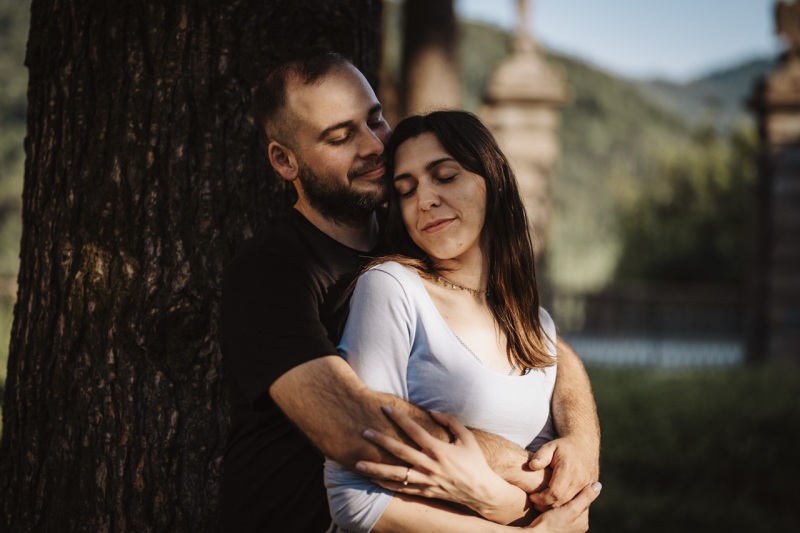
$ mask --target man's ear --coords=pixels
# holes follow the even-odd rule
[[[297,178],[298,172],[298,167],[297,160],[293,152],[288,148],[275,141],[271,141],[268,146],[268,154],[269,160],[272,166],[282,177],[288,181],[293,181]]]

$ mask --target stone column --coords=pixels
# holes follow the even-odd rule
[[[456,109],[461,107],[461,83],[457,49],[457,23],[453,4],[453,0],[404,0],[404,38],[402,76],[403,83],[402,108],[402,115],[425,113],[440,109]]]
[[[535,42],[527,29],[527,0],[518,0],[519,21],[517,27],[512,55],[492,73],[484,94],[484,104],[478,114],[495,135],[501,148],[509,159],[519,181],[528,214],[537,255],[544,251],[552,212],[552,203],[550,189],[550,175],[560,153],[557,135],[560,118],[558,108],[566,101],[566,92],[561,74],[553,70],[538,51]]]
[[[754,272],[755,320],[755,338],[753,358],[771,360],[791,360],[800,363],[800,3],[779,2],[776,7],[777,31],[789,45],[775,70],[767,74],[758,84],[750,104],[756,114],[761,142],[760,179],[757,190],[758,209],[757,254],[757,267]]]

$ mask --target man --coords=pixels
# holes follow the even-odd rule
[[[316,449],[351,468],[359,460],[390,460],[360,436],[367,427],[397,433],[380,411],[386,404],[410,416],[443,439],[446,433],[417,408],[397,398],[367,389],[336,351],[337,330],[346,309],[345,291],[361,266],[376,254],[380,239],[377,209],[384,200],[387,183],[382,153],[391,132],[374,92],[356,67],[335,54],[308,54],[287,59],[269,76],[257,95],[257,120],[267,137],[269,161],[281,177],[293,183],[299,197],[293,209],[265,236],[257,239],[228,268],[223,296],[223,324],[226,379],[230,385],[231,431],[225,457],[222,504],[224,529],[231,531],[324,531],[330,522],[322,479],[322,457]],[[580,363],[559,343],[560,370],[552,409],[561,438],[542,448],[530,466],[555,469],[551,488],[533,501],[542,508],[570,501],[583,486],[596,479],[599,436],[591,393]],[[488,434],[477,435],[492,467],[510,481],[525,486],[526,452]],[[574,389],[582,394],[563,394]]]

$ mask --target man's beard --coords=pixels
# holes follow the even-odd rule
[[[300,162],[298,177],[309,204],[325,218],[335,222],[351,226],[356,226],[366,223],[374,211],[385,201],[388,181],[385,174],[379,181],[380,188],[360,191],[353,189],[350,185],[355,177],[370,168],[376,166],[378,162],[374,161],[351,170],[348,176],[348,180],[346,184],[336,179],[318,175],[305,164]]]

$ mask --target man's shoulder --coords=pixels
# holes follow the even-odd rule
[[[226,269],[225,276],[228,283],[242,283],[235,278],[258,278],[265,284],[281,283],[290,279],[301,280],[315,286],[319,284],[326,285],[332,283],[343,275],[351,275],[358,271],[363,259],[357,252],[337,242],[316,227],[298,212],[292,209],[271,222],[267,228],[252,238],[235,256]]]
[[[235,254],[234,261],[238,260],[243,257],[260,254],[271,254],[303,251],[301,235],[304,231],[308,232],[307,228],[302,227],[291,209],[274,218],[263,228],[243,245],[240,251]]]
[[[303,245],[303,239],[289,212],[270,220],[270,224],[244,244],[225,268],[225,288],[253,286],[269,287],[277,283],[285,283],[305,274],[306,266],[309,262],[309,247]]]

